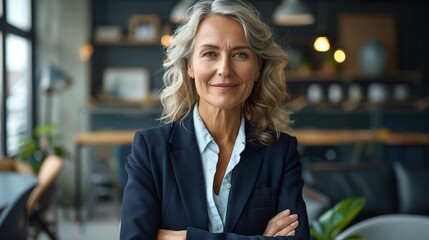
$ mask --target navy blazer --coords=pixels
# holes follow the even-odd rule
[[[182,122],[176,122],[157,127],[140,131],[136,133],[126,168],[128,179],[123,195],[120,239],[124,240],[135,239],[143,240],[148,239],[156,239],[158,229],[179,230],[187,230],[187,239],[270,239],[262,236],[269,220],[282,210],[290,209],[292,213],[297,213],[299,224],[294,237],[278,237],[275,239],[310,239],[306,207],[302,197],[303,182],[301,178],[301,167],[296,138],[282,133],[279,138],[272,146],[264,146],[249,138],[248,123],[246,123],[246,146],[242,153],[240,162],[233,170],[225,224],[223,233],[208,233],[208,215],[206,203],[205,187],[201,159],[195,135],[192,114],[188,114]]]

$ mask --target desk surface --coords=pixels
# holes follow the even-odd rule
[[[376,130],[326,130],[306,129],[292,130],[290,134],[297,137],[299,144],[307,146],[339,145],[352,144],[357,144],[380,143],[388,145],[429,145],[429,134],[410,132],[393,132],[384,129]],[[78,145],[94,145],[117,144],[132,144],[135,131],[96,131],[80,134],[75,139],[75,143]]]
[[[2,214],[2,210],[18,199],[20,198],[20,196],[36,186],[37,182],[37,178],[36,176],[21,174],[13,172],[0,172],[0,213],[0,221]]]
[[[75,138],[75,143],[78,145],[93,145],[116,144],[130,144],[132,143],[135,131],[95,131],[93,132],[89,132],[83,133],[79,135]]]

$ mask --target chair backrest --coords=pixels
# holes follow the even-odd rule
[[[358,235],[367,240],[378,240],[382,239],[397,240],[409,239],[420,240],[428,239],[429,233],[429,217],[421,215],[395,214],[390,214],[388,215],[384,215],[364,220],[353,225],[348,228],[336,236],[335,240],[344,240],[353,235]]]
[[[306,185],[304,185],[302,192],[304,201],[305,201],[307,209],[307,213],[309,221],[316,220],[324,211],[328,209],[331,204],[329,199],[327,196],[320,192]]]
[[[59,175],[64,165],[64,160],[59,157],[54,155],[50,155],[44,160],[40,168],[38,175],[38,183],[32,192],[28,200],[27,205],[27,209],[29,214],[31,214],[39,200],[43,197],[44,194],[47,190],[55,181]]]
[[[321,163],[319,164],[312,164],[306,167],[303,171],[303,177],[306,185],[326,195],[329,199],[332,206],[344,199],[352,197],[363,197],[367,200],[365,206],[352,223],[356,223],[365,219],[381,215],[398,213],[398,201],[395,177],[395,174],[392,168],[377,164],[361,163],[357,164],[347,163]]]
[[[32,169],[30,165],[25,162],[16,160],[11,158],[5,158],[0,160],[0,171],[10,171],[17,172],[23,174],[34,175],[34,171]]]
[[[9,158],[4,158],[6,159],[0,159],[0,171],[15,171],[15,163],[14,163],[15,161]]]

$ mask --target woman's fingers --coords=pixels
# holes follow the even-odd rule
[[[186,230],[177,231],[161,229],[158,231],[157,240],[185,240],[186,238]]]
[[[296,220],[286,227],[280,231],[273,235],[276,236],[294,236],[295,234],[295,230],[298,226],[299,224],[300,223]]]
[[[296,214],[290,214],[290,210],[288,209],[281,212],[271,219],[268,224],[265,230],[264,235],[265,236],[272,236],[277,235],[275,236],[281,235],[285,236],[288,234],[298,226],[298,215]]]

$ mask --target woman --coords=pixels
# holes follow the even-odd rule
[[[300,174],[301,168],[296,139],[284,133],[289,123],[289,114],[282,107],[286,99],[285,74],[287,55],[274,41],[270,30],[259,18],[256,9],[238,0],[208,0],[196,3],[190,10],[187,21],[176,30],[171,46],[167,50],[164,79],[165,86],[161,94],[161,101],[164,107],[163,118],[168,124],[156,128],[143,130],[136,134],[126,168],[129,177],[124,192],[121,233],[121,239],[263,239],[275,236],[281,239],[309,239],[309,234],[306,210],[302,197],[303,182]]]

